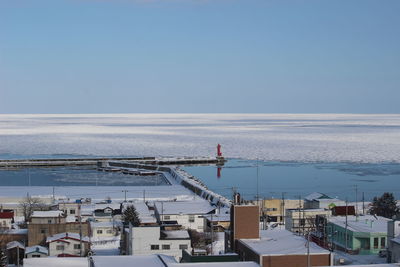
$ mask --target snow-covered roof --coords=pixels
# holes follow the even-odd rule
[[[29,247],[26,247],[25,252],[25,254],[35,253],[39,253],[48,255],[48,249],[45,247],[37,245]]]
[[[200,263],[178,263],[168,264],[168,267],[232,267],[257,267],[261,266],[254,262],[204,262]]]
[[[312,201],[318,199],[330,199],[330,197],[322,193],[316,192],[314,192],[310,194],[305,197],[305,200],[310,201]]]
[[[248,247],[260,255],[302,255],[307,254],[307,249],[306,245],[307,241],[304,237],[296,235],[289,231],[281,229],[273,229],[269,230],[265,230],[261,231],[261,239],[241,239],[240,242],[244,243]],[[329,254],[330,252],[320,247],[316,244],[314,242],[310,242],[310,254]]]
[[[143,223],[147,224],[150,223],[156,223],[157,221],[152,211],[150,211],[147,205],[143,202],[136,202],[132,203],[124,203],[124,208],[122,209],[126,209],[129,206],[133,205],[135,208],[139,216],[139,218],[142,224]]]
[[[398,236],[392,239],[390,240],[396,243],[400,244],[400,236]]]
[[[28,233],[28,229],[7,229],[1,232],[3,235],[7,234],[14,235],[12,234],[17,235],[27,235]]]
[[[117,227],[122,225],[122,222],[118,221],[113,221],[115,222],[90,222],[91,227],[94,228],[110,228]]]
[[[209,214],[211,215],[204,215],[204,219],[205,218],[209,221],[218,222],[222,221],[225,222],[230,221],[230,214],[211,214],[213,215]],[[211,219],[212,217],[212,221]]]
[[[75,257],[67,257],[63,258],[55,257],[47,257],[45,258],[28,258],[24,259],[24,267],[55,267],[53,266],[62,267],[86,267],[88,266],[88,262],[87,258]],[[116,265],[112,265],[110,266],[114,266]]]
[[[42,218],[50,217],[56,217],[63,216],[63,214],[64,212],[59,210],[55,210],[53,211],[34,211],[31,217],[34,218],[44,217]]]
[[[382,233],[387,233],[387,222],[391,220],[380,216],[365,215],[363,216],[351,216],[347,216],[347,229],[354,232]],[[329,217],[328,221],[344,228],[346,227],[346,216],[336,216],[334,217]]]
[[[209,202],[204,200],[198,200],[194,201],[175,201],[159,202],[155,202],[155,206],[157,210],[160,214],[166,215],[191,214],[206,214],[216,209],[214,208],[216,207],[211,206]]]
[[[187,230],[172,230],[170,231],[162,231],[165,235],[164,239],[190,239],[190,237]]]
[[[177,262],[175,260],[171,260],[171,258],[163,255],[148,255],[144,256],[140,255],[134,256],[92,256],[96,267],[124,266],[135,266],[158,267],[164,267],[162,260],[167,263]],[[160,256],[162,259],[161,261]]]
[[[62,239],[71,239],[80,240],[80,235],[77,233],[73,233],[67,232],[69,233],[63,232],[65,233],[61,233],[48,237],[47,236],[46,243],[51,242]],[[82,241],[85,242],[89,242],[89,238],[86,236],[82,236]]]
[[[96,211],[98,209],[103,209],[110,208],[114,210],[116,209],[120,209],[120,203],[96,203],[95,206]]]
[[[12,241],[8,243],[7,242],[7,246],[6,244],[7,249],[10,249],[18,247],[22,249],[25,249],[25,246],[20,242],[16,241]]]

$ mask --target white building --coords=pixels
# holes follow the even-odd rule
[[[34,224],[55,224],[64,223],[66,222],[66,218],[63,211],[57,210],[53,210],[55,211],[34,211],[31,217],[31,223]]]
[[[392,220],[388,222],[387,227],[388,247],[388,257],[390,258],[391,262],[400,262],[400,220]]]
[[[42,246],[36,245],[37,246],[26,247],[25,252],[25,257],[28,258],[36,258],[47,257],[48,255],[48,250],[47,248]]]
[[[178,224],[187,229],[192,229],[200,232],[204,232],[204,220],[203,216],[208,214],[215,213],[215,207],[211,205],[208,201],[200,200],[191,202],[185,201],[155,202],[155,215],[159,221],[176,221]]]
[[[47,238],[46,241],[49,247],[49,256],[80,256],[81,247],[80,244],[80,238],[79,234],[75,233],[60,233]],[[89,238],[85,236],[86,237],[82,237],[82,245],[83,243],[82,251],[82,255],[86,255],[89,249],[90,249],[90,245]]]
[[[127,240],[132,240],[131,247],[127,249],[129,255],[141,255],[162,254],[172,256],[179,261],[182,255],[182,250],[191,248],[191,241],[187,230],[171,231],[164,231],[160,230],[160,227],[155,227],[132,227],[132,233],[128,235],[131,237]]]
[[[96,240],[112,237],[116,236],[118,232],[118,230],[121,226],[121,222],[90,222],[92,237]]]

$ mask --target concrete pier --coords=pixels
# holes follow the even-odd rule
[[[110,157],[108,158],[76,158],[54,159],[29,159],[7,160],[0,160],[0,169],[36,167],[51,167],[74,166],[97,166],[98,162],[107,162],[120,163],[114,166],[123,167],[122,164],[132,164],[132,163],[148,165],[187,165],[210,164],[224,165],[225,159],[221,157],[168,157],[164,158],[148,157]]]

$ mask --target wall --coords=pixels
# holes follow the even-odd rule
[[[261,267],[285,267],[283,266],[290,267],[307,267],[307,255],[282,255],[280,256],[262,256],[262,263]],[[325,254],[321,255],[310,255],[311,262],[311,266],[330,266],[330,254]]]
[[[163,221],[176,221],[186,229],[191,229],[195,230],[199,232],[203,232],[204,230],[204,218],[200,215],[193,215],[194,217],[194,222],[189,222],[189,219],[190,215],[184,214],[174,215],[170,215],[164,214],[162,215],[157,213],[158,218]]]
[[[75,244],[78,245],[80,244],[80,241],[71,239],[67,239],[69,243],[58,241],[56,241],[49,243],[49,256],[56,256],[62,254],[67,254],[79,256],[80,254],[80,249],[75,249],[74,246]],[[87,243],[82,242],[83,247],[82,250],[83,255],[86,255],[87,252],[89,247]],[[63,246],[63,250],[57,250],[57,246]]]
[[[179,245],[186,245],[189,250],[191,247],[191,243],[190,239],[172,240],[160,240],[160,227],[132,227],[132,249],[133,255],[142,255],[163,254],[174,257],[179,262],[182,255],[182,251],[179,247]],[[151,250],[151,245],[159,245],[159,249],[155,250]],[[161,245],[170,245],[170,249],[163,249]]]

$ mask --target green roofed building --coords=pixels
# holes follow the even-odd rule
[[[387,243],[387,224],[390,219],[378,216],[367,215],[363,216],[347,216],[347,228],[346,225],[346,216],[337,216],[328,218],[327,232],[329,243],[330,241],[334,248],[343,250],[347,246],[348,253],[360,254],[365,255],[378,254],[380,250],[386,249]]]

